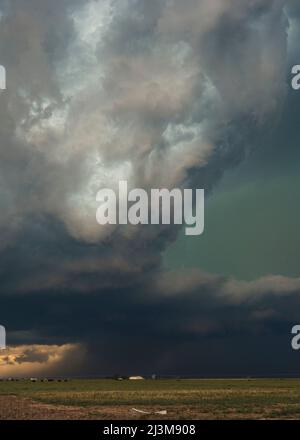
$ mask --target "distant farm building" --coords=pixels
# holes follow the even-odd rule
[[[129,380],[142,380],[145,379],[141,376],[131,376],[130,375]]]

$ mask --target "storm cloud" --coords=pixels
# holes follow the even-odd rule
[[[151,1],[141,0],[61,1],[0,1],[0,60],[7,70],[7,90],[0,94],[0,244],[1,266],[0,317],[14,345],[35,344],[82,344],[87,349],[85,365],[79,372],[106,374],[117,368],[143,370],[148,364],[163,372],[201,373],[200,355],[190,356],[185,366],[180,364],[183,353],[204,352],[215,337],[215,346],[202,369],[205,373],[220,355],[224,360],[224,371],[228,373],[239,356],[235,338],[242,340],[241,334],[252,335],[288,332],[290,323],[296,318],[294,311],[300,286],[299,280],[270,275],[253,282],[243,282],[201,272],[171,274],[164,272],[161,253],[176,239],[179,228],[163,226],[100,226],[96,221],[96,193],[101,187],[117,188],[119,180],[128,180],[129,187],[204,188],[209,193],[227,169],[240,163],[257,144],[260,134],[278,119],[287,95],[287,77],[299,12],[295,3],[281,0],[195,0]],[[149,351],[137,359],[137,347],[145,342]],[[30,349],[14,361],[23,361],[34,353]],[[227,354],[217,352],[224,338]]]

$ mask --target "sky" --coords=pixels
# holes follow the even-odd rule
[[[299,140],[297,120],[300,109],[297,94],[291,91],[280,119],[272,131],[260,140],[260,145],[250,153],[246,160],[237,167],[226,171],[208,199],[206,207],[206,227],[204,235],[190,239],[183,234],[166,251],[166,266],[174,269],[182,267],[201,267],[205,270],[243,279],[251,280],[269,273],[277,273],[294,278],[299,274],[300,247],[299,238],[299,218],[298,189],[300,184],[299,175]]]
[[[0,376],[95,376],[119,374],[145,374],[201,376],[255,376],[300,375],[300,354],[291,349],[291,327],[299,322],[300,291],[299,198],[299,148],[298,117],[300,109],[300,93],[290,89],[291,65],[300,64],[300,7],[296,0],[132,0],[9,0],[0,0],[0,62],[7,70],[7,89],[0,93],[0,323],[6,327],[8,348],[0,353]],[[96,221],[96,192],[103,187],[116,189],[120,180],[127,180],[130,188],[205,188],[205,233],[198,237],[187,237],[179,225],[99,225]]]

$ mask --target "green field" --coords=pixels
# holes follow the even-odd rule
[[[300,418],[300,379],[284,379],[204,380],[167,380],[119,381],[102,379],[104,380],[73,380],[66,382],[31,383],[26,381],[12,382],[0,381],[0,396],[13,396],[21,399],[26,398],[42,404],[49,404],[62,406],[87,408],[108,407],[113,408],[132,407],[145,409],[158,408],[168,408],[168,413],[183,418]]]

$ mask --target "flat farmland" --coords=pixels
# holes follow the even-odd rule
[[[94,380],[85,379],[81,380],[74,379],[67,382],[58,382],[0,381],[0,419],[103,419],[107,420],[123,419],[225,419],[300,419],[300,379],[202,379],[121,381],[104,379]]]

